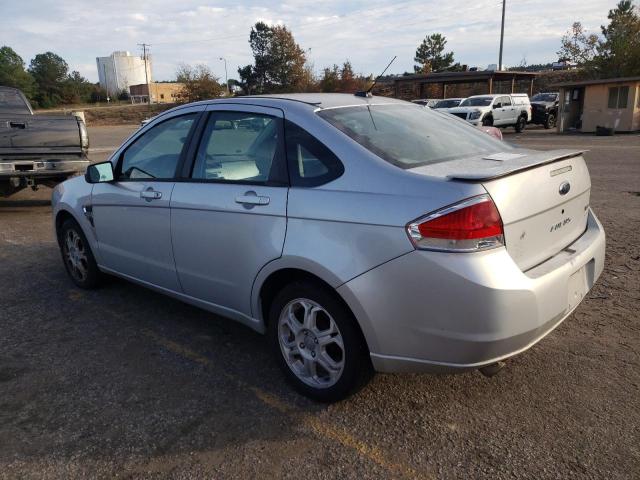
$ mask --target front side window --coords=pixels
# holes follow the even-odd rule
[[[437,163],[457,158],[504,151],[512,148],[483,132],[455,119],[448,118],[434,111],[408,104],[388,104],[386,105],[366,105],[319,110],[317,114],[336,128],[376,155],[390,163],[404,169]]]
[[[255,113],[231,111],[227,112],[213,112],[207,122],[197,154],[191,178],[225,182],[259,183],[277,182],[283,179],[282,165],[280,148],[281,120],[275,117]]]
[[[150,179],[166,180],[174,178],[181,154],[190,131],[198,115],[197,113],[194,113],[171,118],[155,126],[138,138],[127,149],[122,156],[120,161],[118,179],[123,180]]]
[[[500,97],[498,101],[501,103],[502,107],[509,106],[511,106],[511,101],[510,97],[504,96],[506,97]]]

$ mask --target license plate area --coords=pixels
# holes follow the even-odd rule
[[[568,309],[571,310],[579,304],[589,291],[593,284],[593,277],[594,261],[593,259],[569,277],[568,286]]]

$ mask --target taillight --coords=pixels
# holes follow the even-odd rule
[[[434,250],[471,252],[493,248],[504,245],[504,234],[502,221],[499,212],[489,195],[480,195],[434,212],[407,225],[407,231],[412,242],[416,248]]]
[[[89,138],[87,129],[85,124],[83,120],[79,118],[78,119],[79,130],[80,132],[81,146],[82,150],[87,151],[88,151],[89,147]]]

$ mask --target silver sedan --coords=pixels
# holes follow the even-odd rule
[[[581,151],[560,150],[543,152],[515,149],[468,125],[411,103],[385,98],[335,94],[304,94],[215,100],[180,106],[158,116],[132,135],[106,162],[92,165],[84,176],[65,181],[53,191],[55,227],[65,266],[73,282],[81,288],[96,288],[104,274],[116,275],[242,323],[267,336],[286,378],[302,393],[320,401],[338,401],[364,385],[373,372],[496,371],[503,360],[531,347],[569,316],[604,270],[605,233],[590,207],[590,177]]]

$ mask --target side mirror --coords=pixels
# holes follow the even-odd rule
[[[501,103],[496,103],[493,105],[493,109],[498,109],[502,107]]]
[[[98,163],[90,165],[87,169],[85,175],[85,179],[88,183],[92,184],[99,183],[106,183],[114,181],[114,175],[113,166],[111,162],[107,161],[106,162]]]

